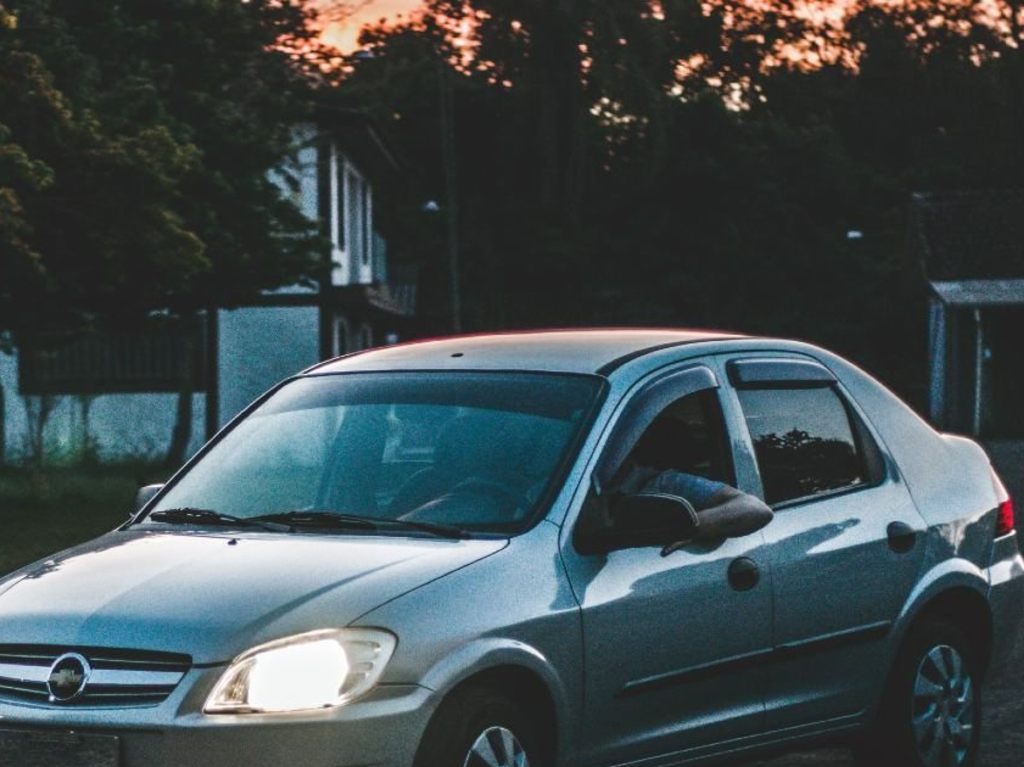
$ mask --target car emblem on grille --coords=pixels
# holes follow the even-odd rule
[[[92,670],[91,666],[86,658],[76,653],[67,653],[58,658],[51,667],[47,683],[50,702],[63,703],[68,702],[79,696],[84,690]]]

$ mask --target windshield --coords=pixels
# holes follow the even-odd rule
[[[212,449],[167,491],[150,513],[200,509],[244,519],[302,512],[332,513],[445,525],[465,531],[505,533],[519,530],[529,522],[560,472],[600,390],[601,380],[595,377],[520,373],[392,373],[314,376],[298,380],[283,387],[223,437]]]

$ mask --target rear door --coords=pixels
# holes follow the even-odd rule
[[[764,497],[777,515],[764,532],[774,595],[773,642],[765,723],[770,730],[855,715],[865,710],[886,671],[886,639],[915,582],[923,561],[925,524],[873,428],[828,368],[807,358],[743,357],[727,359],[728,400],[745,426]]]

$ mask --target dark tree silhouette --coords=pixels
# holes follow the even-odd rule
[[[853,445],[845,441],[813,437],[806,431],[794,429],[782,435],[770,433],[759,436],[755,441],[754,446],[763,481],[766,498],[769,503],[804,497],[853,485],[863,479],[863,468]]]

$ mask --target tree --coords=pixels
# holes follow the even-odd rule
[[[312,14],[301,0],[183,0],[169,6],[138,0],[80,3],[73,0],[10,0],[4,13],[3,78],[0,82],[0,243],[4,250],[0,271],[0,327],[16,334],[62,332],[87,325],[136,323],[154,310],[173,310],[191,328],[200,309],[235,305],[269,289],[315,279],[329,266],[319,237],[271,176],[292,152],[294,126],[306,118],[320,54]],[[176,428],[169,459],[178,463],[188,442],[188,426]],[[191,375],[183,377],[181,416],[191,422]]]
[[[51,76],[38,57],[17,50],[11,43],[17,28],[17,19],[0,2],[0,130],[0,256],[0,328],[9,329],[22,310],[31,304],[26,295],[39,291],[43,273],[40,255],[31,244],[32,223],[26,214],[23,200],[26,195],[38,194],[53,184],[53,171],[47,164],[29,155],[23,146],[13,140],[12,131],[8,124],[18,107],[33,114],[38,130],[45,133],[67,128],[69,116],[62,98],[53,88]]]
[[[53,184],[24,202],[27,220],[48,222],[46,229],[36,228],[30,242],[39,254],[60,304],[83,312],[113,306],[126,311],[146,310],[180,302],[232,304],[266,289],[313,276],[322,265],[316,260],[311,229],[267,175],[289,152],[294,124],[306,115],[307,74],[294,51],[313,38],[309,16],[297,2],[197,0],[176,3],[173,10],[141,0],[82,4],[67,0],[19,0],[11,4],[18,17],[15,47],[47,63],[73,122],[74,132],[48,136],[33,130],[29,112],[9,125],[15,140],[53,168]]]
[[[1004,29],[979,15],[979,5],[958,0],[848,3],[843,14],[815,18],[803,2],[648,0],[432,1],[420,17],[364,32],[365,53],[350,58],[340,92],[372,109],[411,171],[419,200],[436,199],[441,179],[435,72],[438,59],[450,69],[458,128],[460,233],[470,327],[480,329],[515,326],[598,324],[696,324],[803,337],[835,347],[866,364],[913,397],[923,389],[925,293],[920,271],[905,248],[906,204],[913,190],[1018,185],[1024,163],[1020,50],[1013,45],[1023,18],[1018,0],[990,5],[1004,14]],[[400,226],[395,251],[428,253],[441,270],[435,241]],[[411,202],[384,197],[382,214],[400,222],[417,220]],[[863,239],[848,239],[851,229],[865,232]]]

